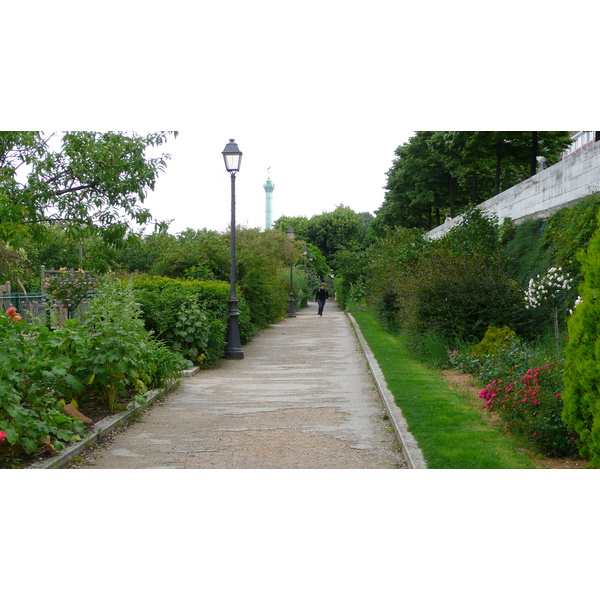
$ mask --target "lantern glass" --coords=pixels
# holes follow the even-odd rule
[[[229,172],[235,172],[239,171],[241,161],[242,153],[239,149],[234,139],[230,139],[228,144],[226,144],[225,148],[222,153],[223,154],[226,170]]]

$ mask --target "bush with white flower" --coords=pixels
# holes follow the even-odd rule
[[[557,356],[560,354],[559,341],[558,316],[558,299],[561,294],[570,290],[573,282],[572,276],[568,273],[563,271],[561,267],[551,267],[545,275],[530,279],[528,288],[525,294],[525,301],[527,309],[540,307],[545,308],[549,308],[553,311],[555,339]]]
[[[531,279],[529,283],[528,289],[525,293],[526,308],[533,308],[551,304],[557,299],[560,293],[570,290],[573,279],[569,273],[563,273],[562,267],[551,267],[546,274],[541,277],[538,275],[535,279]]]
[[[573,314],[574,311],[577,307],[583,300],[584,299],[580,296],[579,295],[575,301],[573,309],[570,309],[568,313]]]

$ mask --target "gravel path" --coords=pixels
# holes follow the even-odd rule
[[[317,317],[316,303],[298,312],[296,319],[286,319],[259,334],[244,349],[244,360],[223,360],[219,366],[183,380],[179,388],[167,395],[164,400],[143,414],[137,422],[125,428],[106,445],[91,450],[81,468],[112,469],[165,469],[169,468],[202,469],[373,469],[406,467],[403,455],[398,449],[362,353],[348,319],[335,302],[327,301],[323,317]]]

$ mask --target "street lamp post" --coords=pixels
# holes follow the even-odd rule
[[[309,259],[310,263],[309,276],[309,284],[311,297],[312,299],[312,294],[314,293],[313,286],[313,265],[314,255],[310,252]]]
[[[308,253],[308,249],[306,245],[303,248],[303,263],[304,269],[305,279],[308,279],[308,273],[306,264],[306,260]]]
[[[288,317],[296,317],[295,308],[295,300],[293,290],[293,256],[290,260],[290,285],[289,302]],[[289,239],[293,242],[295,236],[295,232],[292,226],[290,226],[287,231],[287,235]]]
[[[231,229],[230,236],[231,240],[230,245],[230,283],[229,314],[227,337],[225,352],[225,359],[244,359],[244,353],[241,344],[239,329],[239,320],[238,299],[236,293],[236,233],[235,210],[235,177],[240,168],[242,153],[239,149],[234,139],[230,139],[222,153],[223,154],[226,170],[231,174]]]

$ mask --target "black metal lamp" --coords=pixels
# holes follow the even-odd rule
[[[231,173],[237,173],[240,169],[242,154],[237,145],[234,139],[230,139],[228,144],[226,144],[225,148],[222,153],[224,158],[226,170]]]
[[[289,302],[288,317],[296,317],[295,308],[295,300],[293,290],[293,257],[290,260],[290,287]],[[290,226],[287,231],[287,235],[289,239],[293,242],[295,237],[295,232],[292,226]]]
[[[230,359],[243,359],[244,357],[239,330],[239,320],[238,299],[236,293],[236,245],[235,198],[235,177],[240,168],[242,153],[239,149],[234,139],[230,139],[222,153],[224,158],[225,166],[226,170],[231,174],[231,229],[230,236],[231,240],[230,247],[230,282],[229,315],[227,336],[227,340],[225,350],[225,358]]]
[[[309,272],[309,282],[311,296],[314,291],[313,288],[313,265],[314,257],[313,253],[310,253],[309,258],[310,264],[309,262],[310,267]]]

